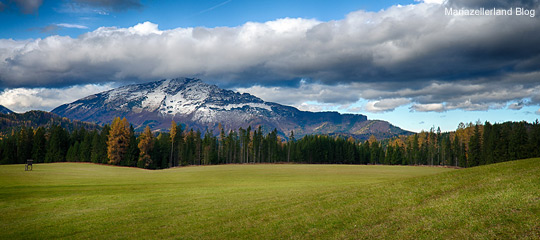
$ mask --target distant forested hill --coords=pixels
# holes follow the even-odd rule
[[[63,128],[69,131],[72,131],[76,129],[84,128],[88,130],[100,129],[101,127],[96,124],[84,122],[76,120],[71,120],[53,113],[42,111],[30,111],[25,113],[19,114],[18,113],[4,114],[0,113],[0,134],[11,133],[12,130],[21,128],[22,127],[34,128],[41,127],[49,127],[55,125],[61,126]]]

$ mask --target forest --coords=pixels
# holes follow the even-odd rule
[[[73,130],[69,130],[57,125],[34,127],[23,126],[0,136],[0,164],[21,164],[32,158],[35,163],[68,162],[87,162],[154,169],[162,169],[176,166],[255,163],[283,163],[344,164],[428,165],[436,165],[460,167],[469,167],[532,157],[540,157],[540,122],[516,122],[494,123],[460,123],[455,132],[443,132],[433,127],[429,130],[408,136],[402,136],[391,139],[379,140],[373,137],[366,141],[358,141],[351,137],[341,136],[309,135],[296,140],[292,131],[287,140],[279,137],[276,130],[265,133],[261,127],[242,129],[226,132],[220,125],[220,133],[216,133],[183,128],[182,124],[171,122],[170,132],[152,132],[148,126],[142,133],[137,133],[126,119],[116,118],[111,124],[99,129],[87,129],[83,127]]]

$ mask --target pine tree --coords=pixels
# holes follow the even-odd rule
[[[530,143],[529,149],[531,149],[531,157],[540,157],[540,123],[537,118],[536,121],[532,124],[529,136],[529,145]]]
[[[134,129],[132,125],[130,125],[129,137],[129,141],[126,154],[125,156],[125,160],[122,164],[122,165],[127,166],[137,166],[137,164],[139,156],[139,151],[137,139],[135,135]]]
[[[460,141],[457,134],[454,134],[454,139],[452,147],[453,152],[452,154],[454,163],[453,165],[457,167],[458,165],[459,167],[459,157],[461,153],[461,148]]]
[[[110,129],[109,125],[105,125],[99,134],[96,133],[93,137],[92,141],[92,145],[91,162],[96,163],[106,163],[108,162],[107,151],[107,142],[108,136]]]
[[[98,133],[94,131],[92,132],[86,132],[86,133],[83,140],[80,144],[79,155],[80,153],[79,158],[81,162],[90,162],[91,158],[92,148],[92,144],[93,136],[97,134]]]
[[[50,132],[50,137],[45,158],[45,162],[49,163],[52,162],[65,162],[66,158],[67,151],[69,147],[69,134],[60,126],[55,125],[51,127]]]
[[[290,162],[291,156],[291,148],[292,148],[295,141],[294,134],[294,133],[291,129],[291,132],[289,136],[288,147],[287,162]]]
[[[80,161],[79,157],[80,149],[80,144],[77,140],[75,143],[76,144],[71,145],[68,150],[66,156],[66,161],[71,162],[78,162]]]
[[[201,165],[202,153],[202,143],[201,134],[200,130],[197,130],[194,137],[195,145],[195,162],[197,165]]]
[[[483,151],[481,165],[484,164],[490,164],[495,162],[495,153],[496,149],[495,149],[497,138],[497,133],[494,128],[492,124],[486,121],[484,125],[483,139],[484,144],[482,146],[482,153]]]
[[[474,128],[474,131],[472,136],[471,137],[469,142],[468,167],[477,166],[480,164],[481,154],[481,137],[480,133],[479,126],[477,123]]]
[[[16,138],[17,140],[17,163],[26,163],[27,159],[30,159],[32,155],[33,135],[33,131],[31,128],[27,128],[23,126],[17,134]]]
[[[35,131],[34,136],[33,143],[32,158],[34,161],[34,163],[39,163],[44,162],[45,158],[46,148],[46,144],[47,142],[45,136],[45,131],[43,127],[40,127]]]
[[[375,140],[376,141],[370,142],[370,162],[372,164],[379,164],[380,162],[380,157],[379,153],[380,153],[379,143]]]

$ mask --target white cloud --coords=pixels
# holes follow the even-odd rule
[[[509,109],[516,110],[520,110],[524,107],[524,103],[520,101],[521,102],[517,102],[509,104],[507,108]]]
[[[430,104],[416,104],[412,105],[411,109],[415,111],[422,112],[441,112],[446,111],[444,105],[441,103],[434,103]]]
[[[158,29],[158,25],[147,21],[148,22],[141,23],[127,29],[132,34],[143,35],[156,34],[160,34],[163,32]]]
[[[103,85],[87,84],[89,85],[75,86],[64,88],[21,88],[7,89],[1,92],[0,93],[0,104],[16,112],[25,112],[31,110],[40,110],[49,111],[63,104],[100,92],[114,88],[111,84]]]
[[[357,91],[358,87],[347,84],[330,86],[318,83],[313,83],[301,82],[299,86],[295,87],[269,87],[257,85],[247,88],[237,88],[233,90],[243,93],[249,93],[261,98],[266,101],[275,102],[300,107],[301,104],[311,101],[312,102],[336,104],[346,104],[355,102],[360,99],[360,93]]]
[[[409,104],[411,102],[409,99],[403,98],[393,98],[389,99],[383,99],[381,100],[368,102],[364,107],[366,111],[371,112],[376,112],[374,113],[392,111],[397,107]]]
[[[311,102],[335,106],[356,103],[362,98],[370,102],[363,107],[369,111],[390,111],[400,106],[412,104],[415,111],[445,111],[454,109],[481,110],[504,107],[510,103],[530,99],[530,104],[540,104],[540,72],[537,67],[540,62],[540,34],[537,30],[540,24],[536,19],[515,16],[466,18],[444,15],[444,6],[426,3],[441,2],[430,0],[419,4],[393,7],[377,12],[356,11],[349,14],[342,20],[323,22],[314,19],[286,18],[262,23],[251,22],[235,27],[159,29],[157,23],[145,22],[128,28],[102,27],[77,37],[53,36],[42,39],[18,41],[0,38],[0,89],[30,89],[116,82],[140,82],[180,76],[193,77],[236,88],[241,91],[249,92],[266,100],[301,107]],[[139,1],[120,1],[127,6],[140,7]],[[528,33],[527,38],[515,38],[516,34]],[[66,27],[85,27],[72,24],[62,23]],[[298,85],[298,79],[311,79]]]
[[[64,23],[59,23],[61,24],[56,24],[57,26],[62,27],[69,28],[84,29],[88,29],[88,27],[83,25],[76,24]]]

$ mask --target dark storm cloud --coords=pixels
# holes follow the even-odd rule
[[[445,111],[454,109],[481,110],[506,107],[510,103],[523,101],[527,104],[540,104],[540,18],[524,16],[454,16],[445,14],[445,8],[458,6],[469,7],[506,7],[518,4],[538,10],[538,1],[482,1],[452,1],[446,4],[420,4],[404,6],[395,6],[380,12],[353,11],[342,20],[323,22],[311,19],[280,19],[263,23],[250,22],[237,27],[158,29],[157,25],[147,22],[128,28],[101,28],[75,38],[56,36],[28,41],[0,40],[0,88],[58,86],[111,82],[139,82],[179,76],[198,77],[222,86],[233,87],[257,94],[269,96],[263,99],[298,105],[306,101],[316,101],[328,104],[348,104],[363,99],[370,101],[365,108],[370,111],[379,112],[390,111],[402,105],[412,104],[415,111]],[[82,4],[96,4],[100,6],[139,6],[140,2],[128,1],[114,2],[96,1],[77,1]],[[516,104],[509,109],[519,109]]]

